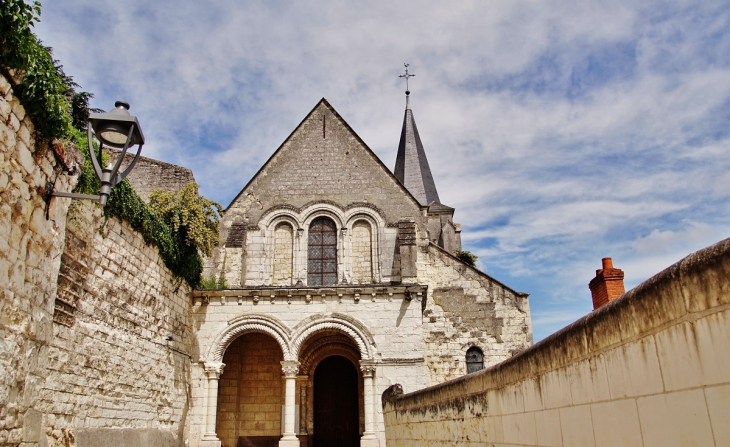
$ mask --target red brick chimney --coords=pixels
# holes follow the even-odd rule
[[[623,280],[624,276],[624,272],[620,269],[613,268],[612,259],[608,257],[602,259],[602,264],[603,268],[596,271],[596,277],[590,281],[589,286],[592,296],[594,310],[617,298],[625,293]]]

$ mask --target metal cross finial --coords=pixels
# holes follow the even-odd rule
[[[404,78],[405,78],[406,82],[407,90],[405,90],[409,93],[408,83],[408,79],[415,76],[415,74],[409,74],[408,69],[409,65],[408,63],[404,63],[405,69],[405,74],[403,75],[399,75],[399,77]]]

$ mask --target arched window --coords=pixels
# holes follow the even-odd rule
[[[308,246],[308,286],[325,286],[337,284],[337,236],[335,224],[330,219],[324,218],[316,218],[309,227]]]
[[[467,350],[466,354],[467,374],[468,374],[484,369],[483,352],[478,347],[472,347]]]

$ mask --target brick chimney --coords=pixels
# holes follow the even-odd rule
[[[625,293],[624,285],[623,281],[624,277],[624,272],[620,269],[613,268],[612,259],[608,257],[602,259],[602,269],[596,270],[596,277],[590,281],[589,286],[592,296],[594,310],[617,298]]]

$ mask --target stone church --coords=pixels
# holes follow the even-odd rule
[[[461,261],[453,253],[461,248],[460,225],[453,221],[454,208],[441,203],[406,91],[406,109],[393,173],[324,98],[314,107],[228,206],[220,224],[221,245],[206,263],[205,276],[224,276],[228,289],[193,291],[194,357],[190,439],[190,446],[385,446],[381,393],[392,384],[401,383],[407,393],[504,361],[533,343],[528,297]]]

